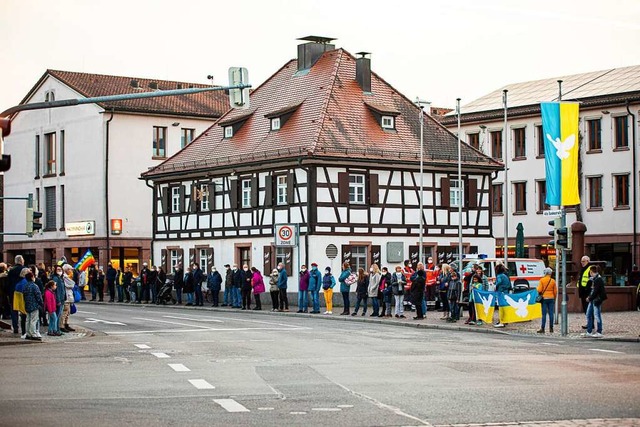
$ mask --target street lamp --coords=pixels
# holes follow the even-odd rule
[[[504,214],[504,241],[503,245],[504,257],[504,266],[508,268],[508,238],[509,216],[509,192],[508,169],[508,162],[509,134],[507,126],[507,115],[508,111],[507,102],[507,94],[508,90],[504,89],[503,92],[504,116],[504,127],[503,132],[504,136],[503,140],[504,150],[504,184],[503,188]]]
[[[457,98],[457,104],[456,108],[457,112],[457,121],[458,131],[457,129],[458,141],[457,147],[458,153],[458,192],[459,196],[458,205],[458,261],[459,271],[462,272],[462,204],[464,199],[463,197],[465,189],[462,187],[461,164],[461,111],[460,104],[461,98]]]
[[[423,215],[423,194],[424,180],[423,176],[424,168],[424,150],[423,146],[424,134],[424,105],[430,105],[430,102],[421,100],[417,97],[415,103],[419,107],[420,137],[420,186],[419,203],[420,207],[419,212],[419,259],[418,257],[419,262],[423,262],[423,230],[424,226]]]

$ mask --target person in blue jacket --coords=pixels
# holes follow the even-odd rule
[[[322,273],[318,270],[318,266],[315,262],[311,264],[311,269],[309,279],[309,285],[308,289],[311,294],[312,304],[312,314],[320,314],[319,292],[321,288],[322,284]]]
[[[220,274],[214,265],[211,269],[211,273],[207,277],[207,287],[211,293],[213,301],[212,307],[218,307],[219,303],[219,294],[221,290],[222,278]]]
[[[284,267],[284,263],[278,263],[277,269],[279,273],[278,280],[278,287],[280,294],[280,302],[279,300],[280,307],[280,311],[289,312],[289,304],[287,294],[287,286],[288,276]]]
[[[352,273],[349,262],[345,262],[343,265],[343,270],[340,275],[338,280],[340,284],[340,291],[343,298],[343,305],[344,309],[341,315],[350,315],[350,302],[349,298],[350,292],[350,288],[351,284],[346,282],[350,277]]]

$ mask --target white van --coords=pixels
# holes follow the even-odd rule
[[[536,289],[540,280],[544,275],[545,264],[542,260],[530,258],[508,258],[508,274],[514,288],[518,285],[522,286],[526,285],[530,289]],[[478,264],[482,265],[485,274],[488,278],[490,285],[490,290],[494,290],[494,284],[496,275],[495,270],[496,263],[504,264],[504,259],[500,258],[486,258],[484,259],[478,259],[468,260],[463,271],[465,273],[470,270],[473,265]]]

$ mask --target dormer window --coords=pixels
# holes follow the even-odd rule
[[[280,117],[276,117],[271,119],[271,130],[275,131],[280,129],[281,125],[281,122]]]
[[[52,89],[51,91],[49,91],[45,92],[45,102],[51,102],[55,101],[55,94]]]
[[[224,138],[227,139],[232,137],[233,135],[233,127],[231,126],[225,126],[224,129]]]
[[[395,127],[395,121],[393,116],[382,116],[381,121],[381,125],[383,129],[394,129]]]

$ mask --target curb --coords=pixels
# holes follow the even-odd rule
[[[35,341],[23,339],[18,335],[11,334],[9,337],[0,332],[0,346],[6,346],[30,344],[53,344],[95,336],[96,332],[85,327],[81,326],[77,326],[73,335],[65,334],[65,336],[57,339],[53,339],[47,338],[43,341]]]
[[[321,314],[314,315],[292,312],[274,312],[265,310],[255,311],[250,309],[250,313],[265,316],[273,316],[322,319],[332,321],[358,322],[362,323],[381,324],[400,327],[405,327],[423,329],[444,330],[512,336],[516,337],[547,340],[551,339],[558,340],[588,340],[579,336],[543,335],[522,333],[518,331],[506,331],[502,329],[475,328],[471,327],[447,325],[448,324],[438,325],[420,323],[402,322],[391,319],[383,320],[375,318],[363,318],[348,316],[325,316]],[[150,304],[141,304],[98,302],[89,302],[88,300],[86,304],[128,306],[134,306],[142,308],[156,308],[185,309],[196,311],[228,313],[242,312],[237,309],[230,309],[206,306],[200,307],[169,304],[164,305]],[[640,342],[640,337],[636,338],[628,337],[600,337],[591,341],[627,342],[634,343]]]

